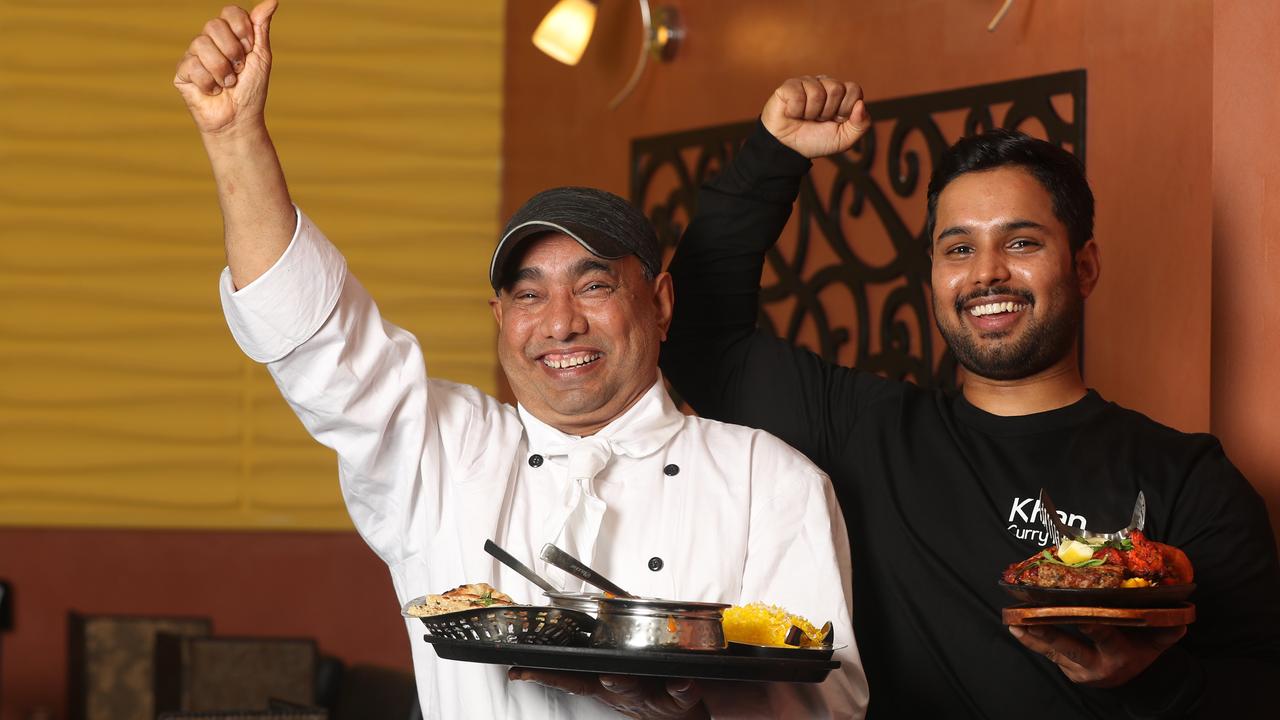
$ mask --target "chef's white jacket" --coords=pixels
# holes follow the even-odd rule
[[[313,436],[338,454],[341,491],[356,529],[388,566],[400,602],[472,582],[487,582],[524,603],[547,604],[539,589],[483,552],[490,537],[535,570],[576,592],[583,584],[536,558],[544,542],[556,542],[630,592],[642,596],[738,604],[759,600],[779,605],[819,623],[832,620],[842,666],[819,685],[775,683],[703,683],[708,705],[715,717],[858,718],[864,714],[868,691],[850,623],[851,573],[846,530],[828,478],[801,454],[763,431],[685,416],[672,403],[659,380],[641,400],[593,437],[571,437],[473,387],[428,377],[417,338],[384,319],[335,246],[301,213],[289,248],[271,269],[238,292],[224,270],[220,293],[231,332],[247,356],[266,364],[284,396]],[[410,618],[406,623],[425,718],[611,718],[620,716],[594,700],[506,678],[506,667],[440,660],[425,641],[421,622]]]

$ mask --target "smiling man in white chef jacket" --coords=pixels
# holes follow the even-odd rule
[[[815,620],[833,620],[842,666],[821,685],[720,683],[547,673],[437,659],[416,620],[407,622],[422,707],[427,718],[753,717],[862,717],[869,696],[849,621],[850,567],[845,529],[827,478],[798,453],[764,432],[681,415],[667,396],[656,365],[674,298],[652,229],[639,212],[616,196],[586,188],[562,188],[538,194],[517,213],[498,244],[490,270],[500,361],[519,404],[512,408],[471,387],[429,377],[417,339],[387,321],[322,232],[292,203],[263,117],[271,60],[269,27],[277,2],[268,0],[249,12],[230,6],[205,25],[178,66],[174,81],[199,128],[214,171],[223,213],[228,264],[220,285],[231,333],[247,355],[265,364],[312,436],[338,453],[341,490],[358,531],[388,566],[400,601],[482,580],[527,603],[543,600],[537,588],[484,553],[483,542],[490,537],[569,591],[583,590],[581,582],[533,558],[537,548],[553,541],[637,595],[727,603],[772,602]]]

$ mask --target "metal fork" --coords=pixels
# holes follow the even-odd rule
[[[1145,527],[1146,504],[1143,492],[1139,491],[1129,525],[1119,531],[1100,533],[1078,529],[1068,525],[1061,520],[1051,499],[1043,487],[1040,492],[1041,520],[1055,545],[1060,544],[1063,537],[1079,541],[1099,540],[1106,542],[1127,539],[1134,530],[1141,531]]]

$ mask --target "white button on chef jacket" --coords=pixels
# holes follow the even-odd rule
[[[357,531],[389,567],[399,602],[473,582],[487,582],[523,603],[546,604],[539,589],[483,552],[488,537],[569,591],[583,590],[583,584],[536,558],[543,543],[554,542],[636,595],[722,603],[771,602],[818,622],[833,621],[842,666],[819,685],[776,683],[702,683],[713,717],[860,718],[869,694],[850,624],[850,563],[846,530],[828,479],[801,454],[765,432],[682,415],[658,382],[629,410],[594,436],[579,438],[561,433],[522,409],[503,404],[473,387],[428,377],[418,342],[411,334],[387,322],[334,247],[302,213],[289,248],[271,269],[237,292],[225,270],[220,281],[223,305],[232,334],[247,356],[266,364],[284,396],[315,439],[337,452],[342,494]],[[612,718],[620,716],[596,701],[506,678],[506,667],[440,660],[425,641],[419,620],[405,620],[425,718]]]

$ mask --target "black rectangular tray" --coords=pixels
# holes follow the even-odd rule
[[[822,682],[831,670],[839,667],[841,662],[827,659],[801,658],[792,659],[692,652],[678,653],[505,643],[469,640],[456,640],[425,635],[441,659],[542,669],[613,674],[690,678],[697,679],[811,683]]]

